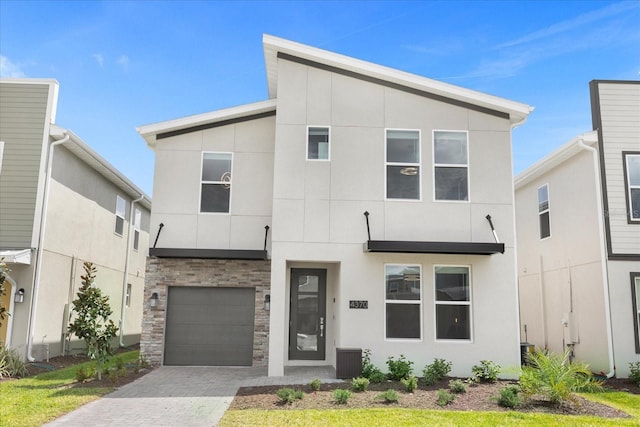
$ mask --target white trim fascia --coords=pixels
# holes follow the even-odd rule
[[[580,140],[592,147],[597,144],[598,140],[597,131],[589,131],[572,139],[556,150],[546,156],[519,174],[514,178],[515,190],[517,190],[554,168],[571,158],[582,150]]]
[[[200,125],[212,123],[271,111],[275,111],[277,101],[273,99],[256,102],[214,111],[180,118],[137,127],[136,130],[145,140],[148,146],[153,149],[155,147],[157,134],[183,129]]]
[[[268,84],[269,97],[273,99],[277,98],[277,52],[283,52],[301,58],[398,84],[464,102],[492,109],[509,114],[511,123],[520,123],[530,114],[534,107],[522,103],[464,88],[380,65],[302,44],[263,33],[263,43]]]

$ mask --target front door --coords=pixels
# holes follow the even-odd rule
[[[291,276],[289,357],[290,360],[325,360],[326,318],[326,269],[291,269]]]

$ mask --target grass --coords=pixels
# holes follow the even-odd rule
[[[97,362],[91,361],[30,377],[0,383],[0,426],[39,426],[69,412],[114,390],[114,387],[102,387],[98,388],[86,387],[70,387],[75,381],[75,372],[81,367],[95,367]],[[123,359],[124,363],[133,363],[138,360],[139,350],[118,354],[118,357]],[[116,364],[113,357],[109,366]]]
[[[519,412],[515,411],[503,412],[486,412],[402,409],[382,409],[378,408],[335,410],[228,410],[220,422],[219,427],[248,426],[307,426],[311,425],[322,426],[344,425],[349,426],[379,426],[383,425],[404,426],[426,425],[447,426],[487,426],[506,425],[555,427],[560,426],[640,426],[640,396],[622,392],[604,392],[600,393],[580,394],[585,398],[615,407],[630,414],[632,418],[618,418],[610,419],[588,416],[569,416]]]

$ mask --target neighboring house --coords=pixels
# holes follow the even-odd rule
[[[270,100],[141,127],[137,130],[156,154],[151,232],[158,239],[148,258],[141,351],[154,363],[177,365],[268,365],[269,376],[283,375],[285,365],[331,365],[340,369],[337,349],[370,349],[373,363],[385,369],[387,357],[405,355],[418,370],[438,356],[453,362],[453,375],[470,376],[471,366],[486,358],[506,367],[519,367],[520,356],[515,262],[511,143],[511,129],[525,121],[531,110],[529,106],[266,35],[263,39]],[[501,241],[496,242],[487,214],[491,217]]]
[[[120,338],[113,344],[129,345],[139,342],[146,257],[148,253],[148,235],[151,200],[129,180],[108,163],[72,132],[55,125],[58,89],[56,80],[32,79],[1,79],[0,84],[0,181],[0,253],[11,270],[6,281],[8,292],[3,304],[9,307],[11,315],[0,330],[0,341],[17,349],[30,360],[56,356],[83,347],[75,337],[70,337],[67,331],[71,304],[80,288],[84,261],[93,262],[97,268],[96,284],[108,296],[114,322],[120,327]]]
[[[590,83],[593,131],[577,137],[515,177],[521,335],[530,343],[559,353],[570,347],[575,359],[589,363],[593,371],[625,378],[629,375],[629,363],[640,360],[640,81],[594,81]]]

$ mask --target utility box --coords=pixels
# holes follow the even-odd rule
[[[336,348],[336,378],[341,379],[347,379],[356,378],[360,376],[362,372],[362,349],[348,348]]]

